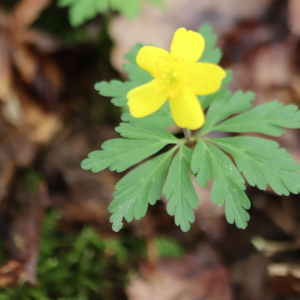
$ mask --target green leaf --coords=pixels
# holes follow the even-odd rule
[[[193,153],[191,161],[191,170],[196,176],[196,181],[203,189],[212,178],[213,174],[213,171],[209,153],[203,142],[199,141],[198,141],[194,150]]]
[[[128,138],[134,139],[159,140],[166,142],[164,143],[176,144],[179,140],[167,130],[163,129],[159,126],[151,123],[149,123],[145,120],[140,119],[138,120],[133,120],[130,124],[128,123],[121,123],[115,130],[120,133],[121,136]]]
[[[95,6],[98,12],[102,13],[106,13],[109,9],[110,1],[108,0],[104,0],[100,1],[97,1],[95,4]]]
[[[251,92],[247,92],[243,93],[242,91],[235,92],[232,96],[232,92],[226,91],[215,100],[213,102],[209,108],[206,117],[206,121],[200,132],[201,136],[211,131],[216,130],[216,127],[213,126],[230,116],[244,111],[252,107],[252,102],[256,96]]]
[[[109,206],[109,212],[113,213],[110,220],[113,224],[113,230],[118,231],[122,228],[123,224],[122,222],[124,217],[129,222],[134,218],[139,219],[144,216],[147,210],[148,204],[154,205],[157,200],[160,199],[166,175],[174,150],[174,148],[168,152],[160,155],[146,162],[130,172],[119,181],[115,187],[116,191],[114,194],[115,199]]]
[[[110,5],[113,10],[118,10],[124,5],[124,1],[122,0],[110,0]]]
[[[199,61],[202,62],[207,62],[215,64],[218,64],[221,58],[222,54],[219,48],[215,48],[215,46],[217,39],[217,35],[213,33],[212,27],[207,24],[203,24],[198,30],[199,33],[204,37],[205,41],[205,48],[203,53]]]
[[[165,6],[165,2],[162,0],[148,0],[149,4],[150,2],[151,4],[156,6],[160,8],[164,8]]]
[[[127,101],[128,101],[126,97],[127,93],[133,88],[136,87],[136,84],[132,82],[122,82],[117,80],[113,80],[108,83],[109,82],[104,82],[96,83],[94,87],[99,93],[100,95],[114,98],[110,101],[116,106],[125,107],[127,107]]]
[[[236,137],[213,139],[209,139],[223,150],[232,155],[238,168],[243,174],[250,185],[255,186],[262,190],[266,190],[266,185],[269,184],[278,195],[289,195],[290,192],[296,194],[300,192],[300,173],[295,171],[300,171],[300,166],[297,162],[290,158],[292,156],[284,149],[279,147],[279,143],[265,139],[254,137]]]
[[[102,6],[99,6],[98,0],[87,0],[83,1],[79,0],[62,0],[58,2],[58,3],[60,7],[70,6],[69,13],[69,17],[71,25],[75,27],[80,25],[86,21],[87,20],[92,18],[96,16],[97,13],[101,10],[105,10],[105,4],[107,4],[107,1],[103,1],[103,2]]]
[[[186,147],[187,146],[182,146],[173,160],[170,167],[164,189],[164,193],[169,201],[167,206],[167,210],[170,215],[175,216],[175,224],[180,227],[182,231],[187,232],[190,228],[190,223],[193,223],[195,220],[195,216],[193,210],[197,208],[199,204],[199,199],[195,191],[190,177],[189,168],[192,150]]]
[[[123,2],[121,6],[119,6],[119,9],[118,9],[123,16],[129,20],[134,20],[139,14],[142,8],[142,5],[141,0],[125,0],[127,1],[122,0],[122,2]]]
[[[71,25],[75,27],[80,25],[89,19],[95,17],[97,13],[106,13],[110,9],[116,10],[120,12],[123,16],[130,20],[135,19],[139,14],[141,10],[142,6],[142,1],[140,0],[84,0],[58,0],[58,6],[63,7],[70,6],[69,13],[69,17]],[[162,7],[163,5],[163,0],[147,0],[157,6]]]
[[[165,258],[172,258],[181,259],[184,254],[184,252],[183,247],[178,240],[170,238],[157,236],[154,241],[155,247],[156,245],[156,250],[160,259]]]
[[[60,7],[64,7],[69,6],[75,3],[76,3],[77,0],[58,0],[58,6]]]
[[[129,79],[134,82],[138,85],[141,85],[146,83],[152,80],[153,78],[149,73],[139,67],[136,62],[136,57],[139,51],[143,46],[142,44],[136,44],[128,53],[124,55],[124,57],[129,64],[125,64],[124,67],[124,71],[129,74]]]
[[[278,136],[282,135],[285,131],[280,127],[291,128],[300,128],[300,112],[295,105],[289,105],[285,106],[284,104],[277,101],[272,101],[251,109],[243,113],[233,117],[221,123],[212,129],[217,131],[236,132],[256,132],[265,134],[273,136]]]
[[[144,123],[136,122],[138,123],[127,124],[123,123],[116,129],[122,134],[120,135],[131,138],[120,138],[107,141],[102,144],[102,150],[94,151],[88,154],[88,158],[82,161],[81,166],[84,170],[90,170],[93,172],[98,172],[108,167],[113,171],[121,172],[159,151],[168,144],[176,144],[178,140],[165,129],[151,124],[150,127],[148,123],[142,124]]]
[[[218,205],[221,205],[225,203],[225,213],[227,221],[231,224],[235,222],[236,226],[243,229],[247,227],[247,222],[249,219],[249,214],[244,210],[250,208],[250,202],[243,190],[245,190],[244,179],[231,160],[220,150],[212,145],[201,140],[198,140],[197,145],[192,157],[191,166],[192,171],[197,174],[196,180],[201,186],[205,186],[208,180],[212,177],[211,174],[213,174],[213,183],[211,193],[212,201]],[[201,158],[203,158],[210,161],[202,164]],[[205,174],[206,170],[210,174]]]

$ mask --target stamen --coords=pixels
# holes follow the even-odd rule
[[[180,90],[184,84],[183,78],[182,78],[181,74],[184,74],[185,70],[187,67],[183,59],[176,57],[170,55],[166,57],[160,57],[156,63],[152,72],[155,78],[162,79],[162,87],[160,88],[158,87],[153,89],[156,92],[160,92],[164,90],[167,91],[168,97],[173,97],[179,94]]]

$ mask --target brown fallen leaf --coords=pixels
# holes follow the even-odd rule
[[[12,57],[14,64],[19,71],[22,78],[27,84],[29,84],[33,81],[38,69],[39,64],[37,56],[32,53],[29,48],[24,45],[22,46],[24,47],[19,47],[13,50],[12,55]]]
[[[4,286],[11,286],[26,282],[32,285],[37,284],[36,274],[36,270],[39,254],[39,246],[43,213],[44,213],[44,204],[47,200],[48,194],[45,184],[39,183],[38,190],[33,197],[31,193],[24,194],[23,179],[19,179],[21,180],[15,184],[15,194],[10,196],[15,198],[8,203],[8,214],[10,218],[10,222],[6,234],[8,236],[6,243],[12,257],[0,270],[0,283]],[[16,203],[22,203],[22,209],[16,209]]]
[[[0,288],[9,287],[11,287],[17,284],[18,279],[24,267],[24,262],[21,260],[15,259],[13,258],[8,261],[2,266],[0,268]]]
[[[42,227],[42,223],[44,212],[44,206],[47,201],[48,197],[48,191],[46,186],[44,183],[40,183],[34,200],[30,208],[27,222],[26,235],[26,240],[23,244],[27,247],[23,250],[23,254],[19,255],[24,257],[25,261],[24,269],[20,276],[19,281],[23,283],[23,282],[27,282],[32,285],[37,285],[37,267],[39,256],[40,244],[40,240]]]
[[[255,76],[253,76],[255,86],[259,89],[265,89],[276,86],[281,87],[287,86],[289,84],[290,80],[291,69],[290,62],[287,58],[291,56],[291,51],[292,49],[288,42],[285,43],[279,42],[277,44],[273,44],[262,47],[260,47],[253,58],[251,65]]]
[[[51,3],[51,0],[23,0],[17,4],[10,16],[10,22],[12,27],[17,31],[21,29],[22,30],[27,27],[36,20],[42,11],[43,10]]]
[[[0,100],[4,101],[8,101],[8,100],[12,93],[12,68],[11,63],[9,58],[10,54],[10,48],[6,41],[5,37],[0,35]]]
[[[292,32],[298,35],[300,35],[300,1],[296,0],[289,0],[288,3],[289,17],[288,22],[289,20],[289,26]]]
[[[52,193],[51,200],[52,205],[59,209],[63,217],[64,221],[72,224],[77,223],[83,224],[90,223],[97,225],[100,229],[112,233],[110,221],[109,223],[110,214],[107,208],[113,198],[114,186],[117,181],[117,176],[113,173],[107,170],[97,173],[87,171],[80,169],[80,163],[89,151],[97,149],[103,140],[115,137],[115,133],[111,127],[102,127],[83,132],[73,131],[66,133],[56,140],[56,144],[49,148],[44,155],[42,167],[42,172],[48,179],[50,186],[56,186],[57,191]],[[92,138],[97,135],[97,139]]]
[[[260,210],[264,211],[267,216],[280,228],[289,236],[293,237],[296,241],[300,241],[300,237],[299,228],[300,225],[296,211],[297,212],[299,210],[298,203],[298,199],[293,198],[293,196],[285,197],[287,196],[281,196],[281,202],[277,203],[271,200],[264,201],[260,206]]]
[[[210,246],[204,245],[198,249],[195,253],[186,256],[179,260],[166,260],[158,261],[156,266],[146,264],[142,264],[141,269],[141,275],[132,279],[126,290],[127,295],[129,300],[135,300],[139,299],[148,300],[196,300],[200,299],[221,300],[228,300],[232,299],[232,294],[226,269],[220,263]]]
[[[211,184],[208,184],[205,188],[201,188],[195,181],[195,179],[193,176],[193,183],[197,194],[200,200],[200,204],[195,211],[196,223],[201,230],[206,233],[209,238],[219,240],[217,239],[222,239],[223,235],[224,235],[225,223],[226,222],[225,217],[224,206],[218,206],[212,202],[210,194],[211,188]]]
[[[44,53],[53,53],[59,50],[60,46],[59,42],[52,36],[46,33],[47,32],[42,32],[33,28],[30,28],[30,29],[24,32],[21,38],[30,45],[34,45],[39,52]]]
[[[254,236],[251,241],[253,245],[258,251],[263,253],[265,257],[270,257],[274,256],[279,253],[287,251],[296,251],[300,249],[300,243],[296,241],[279,241],[275,240],[275,241],[265,239],[259,236]]]
[[[107,207],[113,199],[112,197],[116,180],[113,174],[108,171],[103,171],[96,174],[89,174],[83,170],[79,170],[74,165],[74,168],[65,168],[62,170],[64,178],[68,187],[68,193],[66,194],[55,195],[52,199],[52,203],[59,209],[64,220],[69,223],[92,224],[99,226],[102,232],[112,233],[111,226],[109,219],[111,215],[108,211]]]
[[[275,291],[277,296],[286,297],[290,296],[294,296],[299,297],[300,293],[300,267],[298,264],[290,263],[272,263],[268,265],[267,269],[270,283]]]
[[[60,92],[63,84],[63,79],[58,67],[47,53],[58,49],[58,43],[54,39],[42,34],[39,30],[29,29],[29,25],[38,17],[41,12],[52,0],[23,0],[18,3],[9,14],[5,14],[0,8],[1,19],[0,26],[0,101],[6,103],[3,109],[3,114],[8,122],[16,126],[23,126],[24,122],[29,122],[26,119],[28,111],[24,114],[23,110],[24,106],[23,100],[24,96],[19,94],[25,90],[31,99],[30,102],[36,113],[39,105],[41,118],[48,117],[48,112],[45,110],[57,110]],[[53,119],[53,115],[50,114],[48,119]],[[26,103],[28,109],[28,100]]]
[[[12,159],[7,159],[6,155],[0,151],[0,212],[2,205],[2,201],[7,195],[16,171],[16,166]]]
[[[265,299],[265,282],[267,275],[266,269],[269,259],[262,254],[254,252],[245,258],[237,260],[230,269],[231,280],[234,285],[240,289],[239,296],[237,299]]]
[[[43,108],[37,104],[27,95],[23,92],[22,97],[23,118],[19,126],[19,131],[27,136],[30,141],[42,144],[48,144],[53,137],[62,127],[62,122],[59,117],[59,116],[48,112]]]

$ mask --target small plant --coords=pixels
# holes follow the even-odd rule
[[[130,256],[129,251],[125,246],[121,239],[111,238],[103,238],[93,229],[89,227],[85,227],[79,232],[64,232],[56,229],[57,221],[61,218],[55,211],[46,216],[44,223],[39,265],[38,266],[38,277],[39,283],[37,287],[32,287],[25,285],[13,288],[6,288],[1,290],[0,296],[0,300],[12,300],[21,298],[25,300],[48,300],[57,299],[72,300],[115,299],[112,294],[110,298],[111,291],[122,291],[126,280],[126,269]]]
[[[142,4],[143,0],[58,0],[58,5],[61,7],[65,7],[69,6],[69,19],[72,26],[76,27],[82,24],[86,21],[90,19],[95,17],[99,13],[106,14],[109,10],[113,10],[117,11],[127,19],[132,20],[136,18],[139,14],[142,8]],[[163,0],[147,0],[147,2],[162,8],[164,4]]]
[[[122,123],[115,129],[122,137],[110,140],[102,144],[102,150],[91,152],[81,165],[83,169],[98,172],[108,167],[113,171],[122,172],[140,162],[138,167],[130,171],[116,184],[113,202],[109,206],[114,231],[121,230],[124,218],[129,222],[134,218],[139,219],[145,215],[149,204],[154,205],[163,192],[168,200],[167,209],[168,213],[175,217],[175,223],[184,231],[188,231],[195,218],[193,210],[199,206],[199,200],[191,180],[191,172],[200,186],[205,187],[212,179],[211,198],[214,203],[224,206],[226,218],[229,223],[235,223],[238,228],[246,228],[249,216],[246,210],[251,206],[245,191],[247,183],[265,191],[268,184],[279,196],[300,193],[300,167],[283,148],[279,148],[279,144],[269,139],[247,136],[238,136],[222,138],[212,138],[207,134],[217,131],[236,133],[254,132],[273,136],[281,136],[285,132],[283,128],[300,128],[300,113],[295,105],[285,105],[277,101],[272,101],[253,108],[252,102],[255,97],[254,93],[239,91],[232,93],[226,86],[232,81],[232,72],[224,70],[216,65],[221,60],[221,51],[215,47],[216,36],[207,24],[199,28],[199,33],[179,29],[175,34],[171,47],[171,53],[161,49],[137,44],[125,57],[128,63],[123,70],[128,73],[129,80],[125,82],[115,81],[96,83],[95,88],[102,96],[112,97],[112,103],[126,111],[121,115]],[[175,123],[183,129],[185,138],[177,138],[165,128]],[[205,117],[203,110],[207,110]]]
[[[64,231],[57,228],[58,223],[62,217],[55,211],[50,211],[44,219],[40,257],[37,270],[38,280],[38,285],[33,287],[26,284],[12,288],[1,288],[0,300],[11,300],[20,299],[20,294],[24,300],[92,300],[97,299],[110,300],[119,299],[124,292],[124,287],[127,283],[130,272],[136,267],[136,263],[138,259],[147,259],[147,253],[146,244],[143,240],[127,235],[122,235],[112,238],[102,238],[93,228],[86,226],[79,231]],[[183,255],[184,251],[180,244],[174,239],[167,237],[157,237],[152,240],[159,258],[179,258]],[[0,263],[4,263],[5,257],[3,251],[3,245],[0,244]]]

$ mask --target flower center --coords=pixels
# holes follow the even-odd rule
[[[152,73],[156,79],[160,79],[161,83],[160,87],[155,89],[156,92],[166,91],[168,97],[173,97],[178,95],[181,89],[185,82],[183,75],[186,68],[187,67],[183,59],[169,55],[170,56],[163,57],[158,60],[155,65]]]

